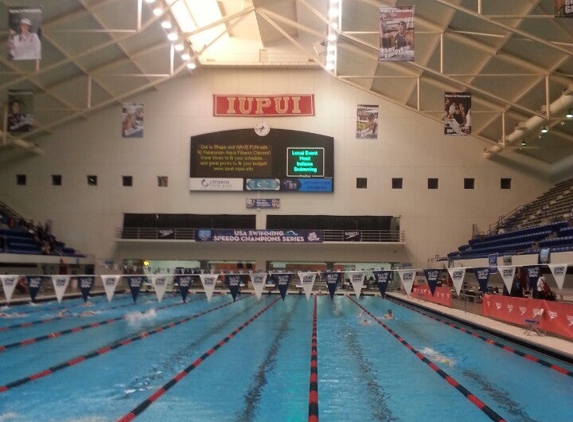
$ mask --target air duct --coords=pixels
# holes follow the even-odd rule
[[[526,121],[519,124],[512,133],[505,137],[505,146],[511,145],[519,141],[520,142],[527,133],[536,132],[546,123],[546,119],[538,116],[534,116]],[[573,106],[573,91],[571,87],[568,90],[564,91],[563,95],[555,101],[549,105],[549,116],[559,115],[566,111]],[[496,145],[485,149],[484,154],[484,158],[490,158],[504,149],[504,146],[500,145]]]

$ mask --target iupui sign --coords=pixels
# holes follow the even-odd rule
[[[216,95],[213,95],[213,115],[217,116],[234,117],[255,116],[260,117],[271,116],[275,117],[280,116],[314,116],[314,95],[287,95],[265,96]]]

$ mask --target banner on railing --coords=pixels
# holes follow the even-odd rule
[[[231,243],[236,242],[283,243],[321,243],[323,239],[322,231],[314,230],[243,230],[221,229],[200,229],[196,231],[195,240],[199,242],[227,242]]]

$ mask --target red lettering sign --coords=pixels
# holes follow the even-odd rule
[[[213,116],[238,117],[243,117],[248,116],[259,117],[300,116],[314,116],[314,95],[287,95],[263,96],[224,95],[213,95]]]

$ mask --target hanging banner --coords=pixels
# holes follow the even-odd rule
[[[375,279],[380,292],[383,299],[385,298],[386,291],[389,283],[392,272],[391,270],[376,270],[372,272]]]
[[[134,304],[135,304],[139,293],[142,287],[146,280],[146,276],[125,276],[125,278],[130,289],[132,297]]]
[[[1,274],[0,279],[2,283],[2,287],[6,298],[7,303],[9,304],[12,297],[14,291],[19,279],[19,275],[2,275]]]
[[[113,298],[119,279],[123,276],[119,275],[101,275],[102,283],[104,287],[108,301],[109,302],[111,302]]]
[[[12,134],[32,131],[33,127],[33,108],[34,92],[25,90],[10,90],[8,93],[7,131]]]
[[[567,270],[568,265],[566,264],[550,264],[552,265],[548,265],[560,291],[562,291]]]
[[[457,296],[459,297],[463,283],[465,275],[466,269],[464,268],[459,268],[453,267],[455,268],[448,268],[449,275],[452,280]]]
[[[88,300],[90,291],[95,281],[95,276],[89,276],[79,275],[81,276],[77,276],[78,286],[80,289],[82,297],[85,304]]]
[[[439,278],[440,270],[436,269],[424,269],[424,273],[427,280],[430,291],[432,296],[435,294],[436,287],[438,278]]]
[[[135,103],[131,104],[122,104],[122,138],[142,138],[144,131],[144,119],[143,115],[144,111],[144,105]]]
[[[256,296],[258,300],[260,300],[262,296],[263,290],[265,286],[268,274],[266,273],[253,273],[249,275]]]
[[[414,6],[403,6],[399,7],[381,6],[379,10],[379,36],[380,40],[379,61],[414,61]]]
[[[52,275],[51,277],[55,294],[57,299],[58,303],[61,303],[65,292],[69,284],[70,276],[64,275]]]
[[[495,253],[493,254],[489,254],[488,256],[488,260],[490,272],[490,276],[492,274],[496,274],[497,272],[497,265],[499,253]]]
[[[410,296],[415,278],[416,274],[416,270],[408,269],[410,270],[397,270],[399,276],[405,291],[408,296]]]
[[[36,296],[40,289],[42,285],[44,278],[45,277],[39,276],[27,276],[26,278],[30,296],[32,302],[34,303],[35,301]]]
[[[448,136],[463,136],[471,134],[471,93],[459,92],[446,92],[444,95],[444,134]]]
[[[208,302],[210,302],[213,295],[216,284],[217,278],[218,280],[219,275],[215,274],[200,274],[200,277]]]
[[[236,300],[237,294],[238,296],[240,286],[242,282],[242,275],[237,274],[235,275],[227,275],[225,276],[225,280],[228,286],[230,292],[234,301]]]
[[[324,278],[331,298],[332,300],[334,296],[338,285],[341,279],[342,273],[340,272],[324,272]]]
[[[540,248],[538,256],[538,264],[549,264],[551,256],[550,251],[551,253],[551,248],[547,247],[548,248]]]
[[[564,18],[573,18],[573,0],[554,0],[555,13],[555,17]]]
[[[20,61],[23,60],[41,60],[42,56],[41,35],[42,8],[38,7],[8,7],[8,25],[7,54],[8,60]]]
[[[512,292],[513,283],[515,275],[516,267],[514,266],[500,266],[499,269],[500,274],[502,277],[505,286],[508,292]]]
[[[302,284],[307,300],[309,300],[317,274],[316,272],[298,272],[298,276]]]
[[[379,105],[358,105],[357,110],[356,135],[356,139],[378,139],[378,125]]]
[[[174,277],[174,283],[178,285],[180,294],[184,303],[186,302],[186,298],[187,298],[190,286],[192,282],[192,277],[189,275],[177,275],[175,276]]]
[[[276,209],[280,208],[280,199],[276,198],[271,199],[255,198],[246,198],[246,209],[254,209],[252,208],[260,209]]]
[[[170,277],[162,275],[152,275],[151,280],[157,299],[159,303],[161,302],[167,287]]]
[[[362,271],[346,271],[345,276],[350,278],[351,283],[356,296],[360,297],[362,289],[364,283],[364,279],[366,275],[366,272]]]
[[[283,300],[284,300],[287,294],[289,285],[294,274],[292,273],[275,273],[271,276],[275,281],[279,290],[279,292]]]
[[[221,229],[197,229],[195,235],[195,242],[223,242],[227,243],[234,242],[253,242],[272,243],[276,242],[283,243],[322,243],[322,231],[312,230],[243,230]]]

